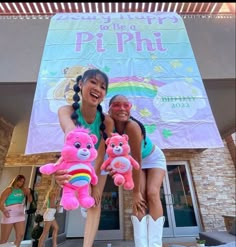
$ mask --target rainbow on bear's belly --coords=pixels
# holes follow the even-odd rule
[[[71,177],[68,182],[73,185],[79,187],[90,183],[91,181],[91,168],[84,164],[78,164],[74,165],[68,169],[69,173],[67,174],[71,175]]]

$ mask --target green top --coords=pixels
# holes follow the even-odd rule
[[[149,137],[146,136],[146,144],[144,147],[144,138],[142,141],[142,145],[141,143],[142,147],[142,159],[143,159],[151,154],[153,148],[153,144]]]
[[[12,192],[10,194],[7,198],[5,202],[6,207],[7,206],[15,204],[21,204],[23,201],[25,196],[22,189],[16,189],[12,188]]]
[[[95,144],[95,148],[98,149],[101,139],[101,135],[100,130],[101,120],[100,113],[101,112],[97,111],[96,116],[94,120],[91,124],[88,124],[83,117],[79,108],[76,112],[78,115],[78,122],[85,128],[89,129],[91,133],[97,136],[98,140],[99,141]]]
[[[145,139],[142,139],[141,146],[141,153],[142,159],[143,159],[150,155],[152,151],[153,147],[153,144],[149,137],[146,136],[146,146],[144,140]],[[114,130],[114,134],[116,132],[115,128]]]

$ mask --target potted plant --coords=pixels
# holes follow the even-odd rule
[[[42,222],[43,222],[43,216],[41,214],[37,214],[35,218],[35,222],[37,223],[34,227],[31,234],[31,237],[34,239],[33,244],[32,246],[34,247],[38,247],[38,241],[43,231],[43,227],[39,224]]]
[[[206,242],[207,241],[202,239],[202,241],[200,238],[196,238],[197,246],[198,247],[204,247]]]

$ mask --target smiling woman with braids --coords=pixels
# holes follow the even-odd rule
[[[100,104],[103,100],[107,92],[108,86],[108,78],[106,74],[97,69],[91,69],[84,72],[83,76],[78,76],[76,80],[76,84],[74,87],[75,94],[73,98],[74,102],[71,106],[67,105],[59,108],[58,113],[60,124],[62,129],[66,135],[70,131],[79,125],[89,129],[91,133],[96,135],[98,139],[96,146],[98,152],[98,156],[95,162],[94,168],[98,177],[98,184],[91,187],[91,194],[94,198],[96,203],[94,207],[88,209],[87,213],[84,236],[84,240],[83,247],[92,247],[95,238],[99,223],[101,211],[101,198],[104,188],[107,175],[101,174],[100,167],[104,161],[105,153],[105,139],[113,133],[114,125],[113,121],[109,115],[103,113],[102,108]],[[55,172],[55,178],[58,184],[64,184],[69,178],[66,170]],[[82,95],[80,100],[79,91]]]

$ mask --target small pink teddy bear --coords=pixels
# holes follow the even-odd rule
[[[51,163],[41,166],[39,170],[43,174],[49,175],[54,173],[59,170],[68,170],[68,172],[71,177],[66,184],[63,185],[61,202],[60,203],[64,209],[69,210],[73,210],[79,207],[80,205],[84,208],[88,208],[92,207],[95,203],[94,198],[90,196],[89,191],[90,183],[96,185],[98,181],[98,178],[92,165],[91,166],[91,162],[95,160],[97,156],[97,151],[94,146],[97,142],[97,138],[94,134],[89,134],[89,130],[79,127],[69,132],[66,137],[64,145],[61,152],[62,161],[58,164]]]
[[[132,168],[139,169],[140,167],[137,161],[129,155],[130,151],[130,147],[128,143],[128,135],[125,134],[121,135],[117,134],[119,133],[112,133],[112,137],[108,138],[106,142],[107,147],[106,152],[108,156],[108,159],[104,161],[104,162],[101,167],[101,170],[105,170],[108,168],[116,172],[113,176],[115,185],[117,186],[121,186],[123,185],[125,190],[131,190],[134,188],[134,184],[132,176]]]

